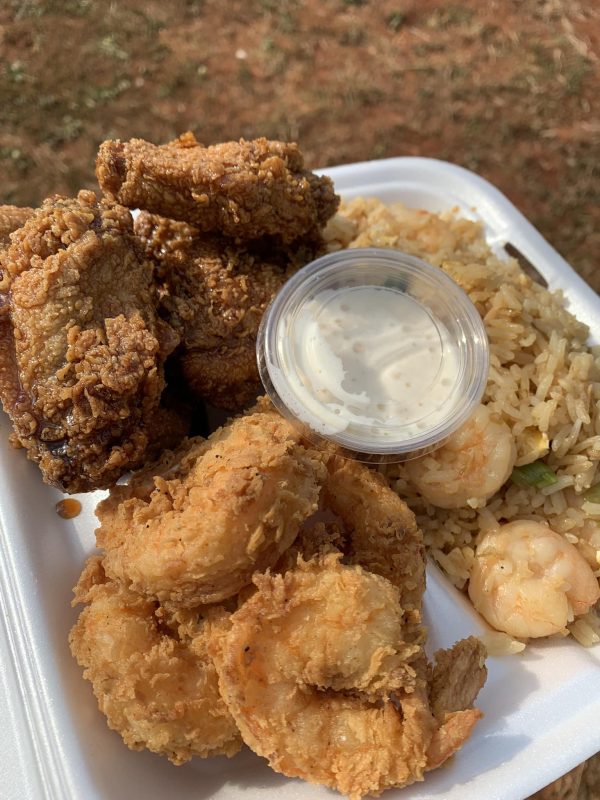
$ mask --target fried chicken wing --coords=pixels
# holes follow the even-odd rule
[[[116,486],[96,510],[101,525],[97,532],[97,544],[105,550],[103,563],[107,574],[143,595],[177,606],[190,608],[202,603],[218,602],[234,595],[251,582],[253,571],[269,569],[295,538],[303,521],[316,510],[320,486],[325,472],[321,458],[299,445],[300,435],[289,422],[272,414],[254,414],[237,419],[205,440],[191,439],[174,452],[165,454],[158,464],[148,466],[135,476],[127,486]]]
[[[5,408],[13,407],[19,393],[18,381],[11,379],[15,369],[13,353],[12,328],[8,311],[9,303],[9,298],[7,294],[0,291],[0,400]],[[0,254],[10,243],[10,234],[20,228],[35,211],[30,208],[22,208],[10,205],[0,206]],[[4,277],[0,260],[0,287],[4,282]]]
[[[192,226],[143,212],[136,218],[135,231],[145,245],[147,255],[155,261],[161,288],[161,313],[178,334],[181,342],[176,356],[185,385],[194,393],[217,407],[232,411],[241,410],[254,400],[261,390],[256,355],[256,338],[263,313],[277,291],[294,271],[320,254],[321,240],[301,240],[285,247],[271,239],[242,244],[214,235],[200,235]]]
[[[291,242],[322,227],[336,210],[339,202],[330,179],[317,176],[305,169],[302,155],[297,145],[262,138],[252,141],[229,142],[207,147],[202,146],[190,132],[171,143],[159,146],[137,139],[126,142],[107,140],[100,146],[96,170],[99,183],[104,193],[131,208],[138,208],[195,225],[199,230],[242,239],[254,239],[270,235],[279,237],[283,242]]]
[[[198,620],[194,630],[194,647],[161,627],[159,609],[156,604],[105,578],[99,557],[90,558],[76,588],[73,604],[82,603],[86,605],[70,634],[69,640],[72,653],[84,671],[84,677],[91,682],[100,710],[106,717],[109,727],[119,733],[127,746],[134,750],[149,749],[180,765],[194,756],[234,755],[240,748],[241,740],[237,728],[220,695],[216,671],[207,651],[208,637],[206,621]]]
[[[141,253],[127,208],[98,200],[92,192],[82,191],[75,200],[56,196],[45,201],[11,237],[10,243],[0,254],[0,304],[8,322],[4,327],[4,361],[0,378],[0,398],[13,421],[16,442],[26,448],[28,456],[39,464],[46,481],[66,491],[82,491],[108,486],[129,469],[144,461],[151,439],[151,430],[164,386],[163,362],[178,340],[168,325],[157,317],[151,266]]]

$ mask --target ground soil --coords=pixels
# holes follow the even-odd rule
[[[594,0],[460,0],[454,4],[435,0],[187,0],[183,2],[71,0],[3,0],[0,7],[0,202],[36,204],[48,193],[69,193],[94,184],[93,165],[97,145],[103,138],[141,136],[161,143],[190,128],[205,143],[256,135],[299,140],[312,167],[406,154],[436,156],[474,169],[498,185],[572,264],[599,290],[600,271],[595,272],[600,242],[600,118],[593,102],[599,83],[600,5]]]
[[[431,0],[191,0],[167,3],[162,0],[1,0],[0,5],[0,202],[35,205],[50,193],[72,193],[82,187],[94,187],[94,158],[99,143],[106,138],[138,136],[162,143],[190,129],[206,144],[239,137],[265,136],[299,141],[311,167],[402,155],[433,156],[460,164],[493,181],[592,285],[600,291],[600,270],[596,267],[600,243],[600,118],[597,107],[600,72],[600,4],[595,0],[460,0],[453,2]]]

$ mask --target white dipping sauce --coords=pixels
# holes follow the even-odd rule
[[[403,437],[412,439],[448,416],[448,400],[456,381],[459,359],[457,349],[443,324],[433,319],[426,309],[410,296],[393,288],[369,285],[321,290],[301,305],[282,327],[288,340],[279,348],[291,397],[283,398],[299,418],[324,434],[355,428],[376,438],[395,436],[389,431],[401,428]]]

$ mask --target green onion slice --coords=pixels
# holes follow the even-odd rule
[[[512,481],[517,485],[523,487],[533,487],[539,489],[550,486],[556,483],[558,479],[554,471],[541,460],[537,460],[529,464],[514,468],[511,477]]]
[[[597,504],[600,504],[600,483],[597,483],[585,491],[583,495],[586,501]]]

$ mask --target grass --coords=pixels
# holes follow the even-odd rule
[[[0,148],[0,161],[9,161],[19,172],[26,172],[32,165],[31,159],[17,147],[10,147],[4,146]]]
[[[114,34],[109,34],[101,38],[98,44],[98,49],[101,54],[119,61],[125,61],[129,60],[129,53],[124,48],[120,47]]]
[[[398,32],[407,22],[408,18],[407,14],[404,11],[396,10],[387,15],[386,20],[386,24],[387,28],[394,32]]]
[[[444,3],[429,16],[427,20],[427,26],[441,31],[442,30],[458,26],[469,24],[475,15],[474,9],[460,5],[447,5]]]

